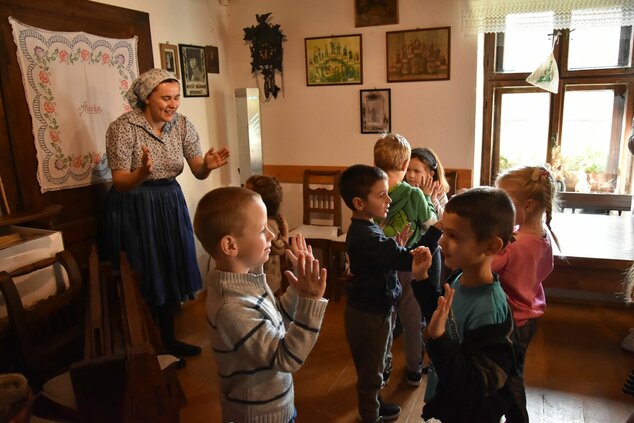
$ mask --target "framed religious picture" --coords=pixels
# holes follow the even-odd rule
[[[207,63],[207,72],[212,73],[219,74],[219,64],[218,47],[214,46],[205,46],[205,52]]]
[[[159,46],[160,52],[161,68],[173,73],[180,79],[179,61],[178,56],[178,51],[177,46],[165,43],[160,43]]]
[[[387,82],[450,80],[450,27],[440,27],[438,28],[420,29],[390,32],[386,32]]]
[[[362,65],[362,34],[354,34],[346,35],[323,37],[305,38],[306,77],[308,86],[363,84]]]
[[[372,133],[387,133],[391,132],[391,89],[371,89],[369,90],[360,90],[360,106],[361,128],[361,133],[367,134]]]
[[[206,67],[205,51],[204,47],[200,46],[179,44],[179,48],[181,65],[183,92],[184,97],[209,97],[209,91]]]
[[[378,1],[372,0],[354,0],[355,14],[355,27],[362,27],[383,25],[398,24],[399,22],[398,0],[382,0]]]

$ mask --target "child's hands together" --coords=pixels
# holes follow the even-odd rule
[[[445,332],[446,323],[451,307],[455,290],[448,285],[450,284],[444,284],[445,295],[440,297],[439,296],[437,307],[432,316],[432,317],[425,330],[425,339],[436,339],[442,336]]]
[[[314,258],[311,245],[307,245],[306,241],[304,237],[301,233],[299,233],[292,237],[291,238],[291,242],[289,247],[286,251],[287,258],[292,264],[293,268],[297,268],[298,260],[299,255],[302,254],[312,260]]]
[[[416,248],[410,252],[413,256],[412,267],[412,271],[413,277],[417,280],[424,280],[428,278],[428,271],[431,265],[432,260],[432,256],[430,250],[426,247],[421,246]]]
[[[296,266],[298,277],[288,270],[285,273],[290,284],[295,287],[299,296],[314,299],[321,299],[325,292],[326,286],[327,272],[325,268],[320,269],[319,265],[319,261],[308,255],[300,252],[296,257],[297,261]]]
[[[405,246],[414,232],[411,228],[411,223],[408,223],[401,231],[396,234],[395,238],[397,243],[401,246]]]

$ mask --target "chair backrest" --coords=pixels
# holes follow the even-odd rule
[[[455,195],[457,187],[457,171],[453,170],[450,170],[445,172],[445,177],[449,185],[449,192],[447,192],[448,199],[452,197],[451,196]]]
[[[305,169],[303,179],[303,223],[306,225],[312,225],[333,226],[339,228],[337,233],[341,233],[342,222],[341,199],[339,192],[339,185],[340,171],[326,171]]]
[[[83,330],[85,319],[85,306],[82,287],[82,279],[77,263],[70,253],[64,250],[51,257],[21,267],[11,272],[0,272],[0,290],[6,303],[11,340],[16,343],[18,364],[28,376],[40,382],[64,368],[81,355]],[[25,275],[52,265],[61,265],[68,277],[69,287],[59,283],[55,294],[28,307],[24,307],[13,278]]]

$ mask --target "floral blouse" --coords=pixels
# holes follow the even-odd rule
[[[184,165],[183,158],[188,159],[202,155],[199,137],[192,123],[184,115],[176,114],[171,122],[165,123],[160,137],[156,136],[146,119],[141,109],[136,108],[131,111],[122,115],[110,124],[106,134],[106,148],[108,164],[112,170],[128,170],[132,171],[142,166],[142,146],[148,146],[153,162],[153,170],[148,179],[153,180],[174,178],[182,173]]]

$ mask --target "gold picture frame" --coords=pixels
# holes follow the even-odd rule
[[[174,73],[177,78],[180,79],[179,61],[178,46],[166,43],[160,43],[159,46],[160,52],[161,68],[170,72]]]
[[[402,82],[450,80],[450,27],[437,27],[433,28],[386,32],[386,40],[387,82]]]
[[[307,86],[344,85],[363,84],[362,47],[362,38],[361,34],[305,38],[305,55]]]

